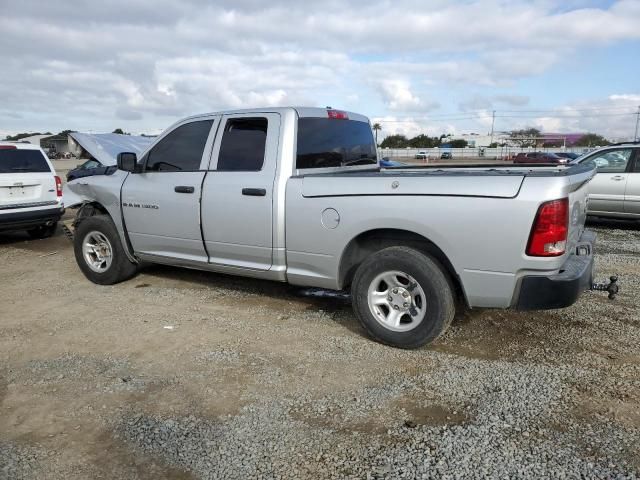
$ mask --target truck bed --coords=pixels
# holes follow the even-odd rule
[[[526,177],[572,177],[580,183],[589,179],[593,169],[583,165],[548,165],[538,164],[534,166],[522,165],[515,166],[499,164],[468,166],[459,165],[451,166],[419,166],[345,170],[333,172],[303,175],[303,197],[387,195],[419,195],[497,198],[516,198]],[[478,177],[491,177],[491,181],[483,181]],[[329,183],[326,178],[333,178]]]

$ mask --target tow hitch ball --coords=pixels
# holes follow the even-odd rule
[[[610,300],[614,300],[619,291],[619,287],[617,283],[619,277],[615,276],[611,276],[609,284],[603,283],[592,283],[591,290],[608,292],[608,297]]]

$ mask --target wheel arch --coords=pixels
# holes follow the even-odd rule
[[[462,283],[452,263],[442,249],[429,239],[422,235],[408,230],[387,228],[367,230],[359,234],[348,243],[343,252],[340,259],[338,274],[339,288],[347,288],[351,283],[358,267],[369,255],[388,247],[395,246],[405,246],[413,248],[434,258],[441,264],[454,287],[456,294],[466,302],[466,297]]]
[[[108,216],[115,226],[119,234],[123,249],[128,259],[132,262],[139,263],[139,260],[135,257],[134,252],[124,229],[119,228],[117,223],[107,207],[106,207],[100,202],[94,200],[92,201],[86,201],[81,204],[79,208],[73,223],[74,227],[77,228],[84,218],[86,218],[97,215],[103,215]]]

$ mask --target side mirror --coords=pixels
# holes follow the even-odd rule
[[[118,169],[125,171],[133,173],[137,173],[137,157],[135,153],[129,152],[122,152],[117,155],[117,165]]]

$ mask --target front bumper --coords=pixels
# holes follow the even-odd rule
[[[526,276],[521,279],[518,297],[514,307],[519,310],[532,310],[555,309],[567,307],[573,304],[584,291],[590,289],[592,284],[594,261],[593,252],[596,236],[594,232],[585,230],[577,244],[575,252],[570,256],[557,274],[546,276]]]
[[[45,209],[26,211],[22,212],[0,213],[0,231],[20,230],[27,229],[50,223],[57,222],[61,218],[65,211],[64,207],[57,207]]]

